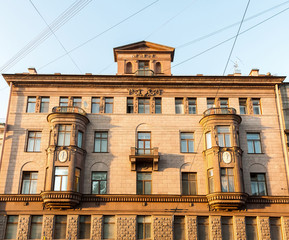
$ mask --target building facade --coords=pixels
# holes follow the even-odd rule
[[[285,156],[283,131],[281,100],[278,89],[286,77],[262,75],[255,68],[248,77],[237,74],[225,76],[171,76],[171,63],[174,58],[174,48],[148,42],[139,42],[114,49],[114,57],[118,67],[117,75],[83,75],[37,74],[36,69],[29,69],[29,73],[17,74],[2,74],[11,88],[11,92],[0,175],[0,239],[197,239],[289,239],[288,161]]]

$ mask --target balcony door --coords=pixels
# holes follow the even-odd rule
[[[149,132],[138,132],[138,154],[142,154],[140,155],[147,154],[151,154],[151,133]]]

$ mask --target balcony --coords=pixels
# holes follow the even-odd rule
[[[239,210],[244,209],[248,196],[249,195],[245,193],[231,192],[222,192],[220,193],[212,193],[207,195],[209,206],[211,210]]]
[[[57,107],[53,107],[52,112],[55,113],[76,113],[86,116],[86,113],[82,108],[74,106],[55,106]]]
[[[129,155],[129,159],[131,162],[131,169],[132,171],[136,171],[138,166],[137,165],[141,166],[145,166],[145,168],[150,169],[154,171],[158,171],[159,154],[158,149],[157,147],[153,148],[140,149],[140,148],[131,147],[131,154]]]
[[[153,76],[154,75],[154,71],[153,71],[149,69],[141,69],[137,70],[134,74],[137,76]]]
[[[204,116],[215,115],[225,114],[226,115],[231,114],[236,115],[236,109],[232,108],[210,108],[206,110],[203,114]]]
[[[60,191],[62,192],[56,191],[50,191],[46,192],[43,192],[40,194],[43,200],[43,202],[46,208],[51,209],[69,209],[74,208],[80,203],[82,194],[77,192],[67,191]]]

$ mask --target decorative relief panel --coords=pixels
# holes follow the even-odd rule
[[[66,235],[69,240],[77,240],[78,234],[78,220],[79,216],[77,215],[68,215],[67,218],[68,216],[67,223],[68,221],[67,231]]]
[[[136,216],[118,216],[117,219],[117,239],[120,240],[126,239],[127,240],[135,240],[136,238]]]
[[[263,240],[271,240],[270,233],[270,228],[269,217],[257,217],[257,221],[258,233],[259,238]]]
[[[246,228],[245,217],[235,216],[234,218],[233,216],[234,236],[235,234],[234,239],[239,240],[244,240],[248,239],[246,237]]]
[[[283,239],[289,239],[289,217],[281,217],[281,223],[282,227]]]
[[[20,215],[19,218],[18,222],[17,235],[16,239],[19,240],[27,240],[28,238],[29,230],[29,226],[30,216],[28,215]]]
[[[210,230],[211,238],[209,239],[216,240],[222,240],[221,225],[221,216],[210,216]]]
[[[7,216],[1,215],[0,216],[0,240],[3,240],[4,238],[6,226]]]
[[[197,217],[195,216],[188,216],[186,217],[187,221],[187,239],[189,240],[193,240],[197,239]]]
[[[53,238],[53,234],[54,220],[54,216],[52,215],[44,215],[43,218],[43,227],[42,229],[43,233],[42,235],[45,240],[52,240]]]
[[[103,217],[99,215],[92,215],[92,224],[91,235],[91,239],[96,240],[101,240],[102,236],[102,227]]]
[[[130,95],[134,95],[140,97],[146,97],[157,96],[162,95],[162,90],[158,89],[153,89],[147,88],[149,89],[128,89],[129,96]]]
[[[172,216],[155,216],[153,220],[153,234],[154,240],[172,240],[173,238],[173,221]]]

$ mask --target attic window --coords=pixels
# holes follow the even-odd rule
[[[141,70],[149,70],[149,61],[139,61],[138,64],[138,69]]]
[[[126,65],[126,72],[127,74],[131,74],[132,72],[132,63],[130,62],[129,61]]]
[[[156,71],[154,71],[158,74],[162,73],[161,72],[161,64],[162,63],[158,62],[156,64]]]

